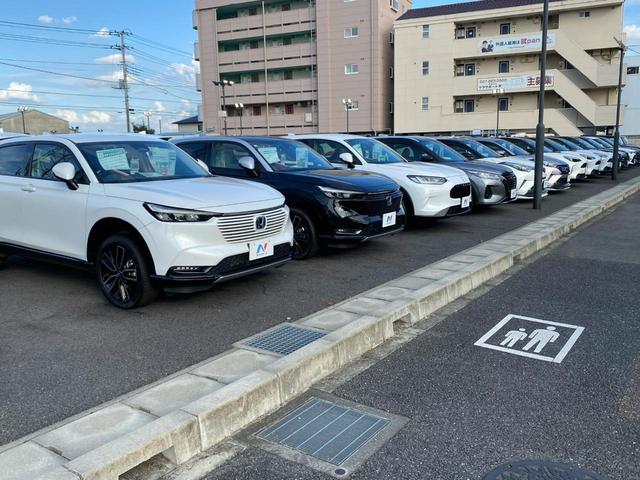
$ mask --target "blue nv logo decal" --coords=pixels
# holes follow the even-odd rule
[[[269,243],[267,242],[263,243],[258,244],[256,251],[256,255],[259,255],[267,253]]]
[[[255,226],[256,230],[263,230],[266,228],[267,220],[265,216],[257,216],[255,220]]]

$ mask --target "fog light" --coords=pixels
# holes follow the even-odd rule
[[[357,235],[361,233],[362,231],[363,230],[348,229],[340,228],[335,230],[337,234],[346,235]]]
[[[190,275],[199,275],[208,273],[213,267],[209,266],[178,266],[170,268],[170,273],[176,275],[183,275],[181,276]]]

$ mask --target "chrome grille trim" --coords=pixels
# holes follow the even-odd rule
[[[224,239],[229,243],[240,243],[249,242],[266,238],[279,234],[284,230],[288,216],[283,207],[278,209],[270,210],[254,213],[249,213],[237,215],[229,215],[218,219],[217,225]],[[260,230],[256,230],[256,218],[263,215],[267,219],[265,228]]]

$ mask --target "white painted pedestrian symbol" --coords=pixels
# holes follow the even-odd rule
[[[551,362],[561,363],[585,329],[579,326],[516,315],[508,315],[478,340],[475,345],[481,347]]]
[[[550,326],[545,329],[539,329],[535,330],[529,335],[530,341],[524,346],[523,350],[528,351],[535,346],[534,353],[540,353],[548,343],[553,343],[559,338],[559,334],[555,331],[556,327]]]

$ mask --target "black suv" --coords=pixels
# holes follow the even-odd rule
[[[204,162],[213,174],[253,180],[267,184],[283,194],[290,209],[294,230],[293,258],[300,259],[314,255],[322,244],[332,247],[350,247],[369,239],[399,232],[405,226],[405,214],[401,207],[402,195],[398,185],[387,177],[373,173],[335,167],[324,158],[305,145],[294,140],[264,137],[212,137],[200,136],[175,139],[172,142],[198,160]]]

